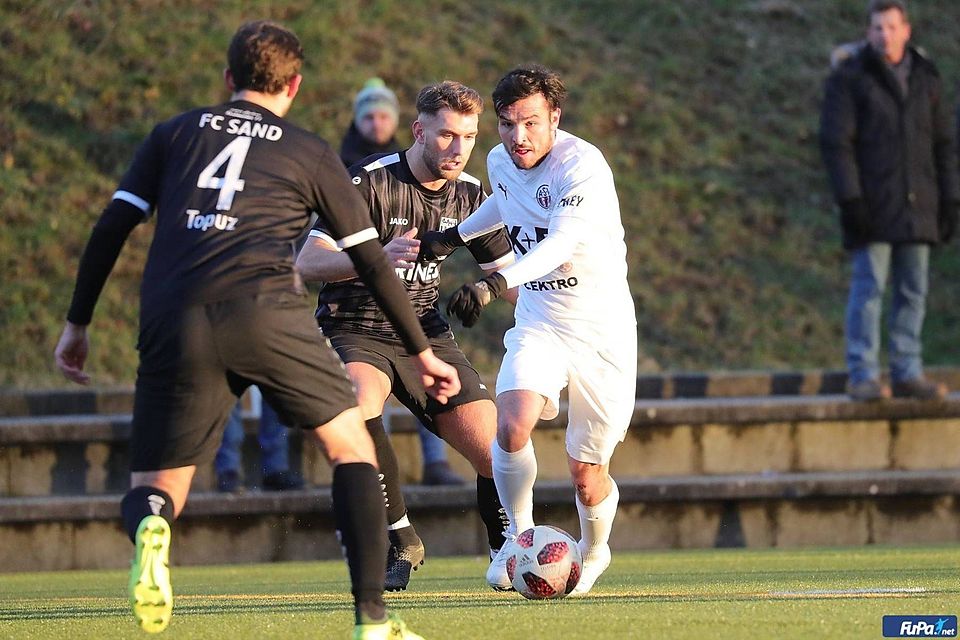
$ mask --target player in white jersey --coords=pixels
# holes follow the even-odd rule
[[[423,238],[423,258],[446,254],[467,241],[500,226],[506,227],[517,259],[514,264],[454,293],[446,309],[469,327],[475,323],[483,307],[511,287],[519,287],[515,326],[505,334],[506,352],[497,381],[498,430],[492,449],[494,478],[514,535],[533,525],[533,487],[538,468],[530,436],[538,420],[557,416],[560,390],[570,389],[566,446],[581,527],[582,577],[574,593],[587,593],[610,562],[609,539],[620,493],[609,473],[609,461],[617,444],[624,438],[634,407],[636,376],[636,324],[634,307],[627,283],[626,246],[612,173],[598,148],[558,128],[566,91],[558,75],[540,66],[514,69],[500,80],[493,94],[501,142],[488,156],[488,175],[494,194],[461,225]],[[486,578],[495,589],[511,589],[505,568],[509,545],[505,545],[491,564]]]

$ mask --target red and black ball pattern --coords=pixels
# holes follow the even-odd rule
[[[522,576],[530,594],[537,599],[548,599],[556,597],[558,593],[546,580],[530,572],[525,572]]]
[[[582,568],[582,559],[577,543],[571,535],[556,527],[542,525],[520,532],[507,556],[507,573],[511,583],[520,595],[526,598],[536,600],[562,598],[573,590],[581,578]]]
[[[543,546],[537,555],[537,562],[541,565],[546,565],[561,560],[569,551],[569,545],[565,542],[551,542]]]
[[[516,540],[516,544],[523,548],[531,548],[533,544],[534,538],[534,529],[527,529],[518,536]]]
[[[581,575],[581,565],[577,562],[572,562],[570,571],[565,590],[565,594],[569,595],[574,590],[578,583]]]

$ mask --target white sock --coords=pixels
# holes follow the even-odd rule
[[[617,512],[619,497],[619,492],[617,484],[611,476],[611,490],[607,497],[594,506],[586,506],[582,504],[578,494],[576,498],[576,504],[579,516],[581,532],[581,539],[578,546],[585,557],[592,547],[607,545],[611,533],[613,522]]]
[[[503,450],[495,439],[491,447],[493,474],[499,498],[510,520],[508,533],[514,536],[523,531],[534,526],[533,513],[533,488],[537,473],[537,462],[531,440],[517,452],[511,453]]]

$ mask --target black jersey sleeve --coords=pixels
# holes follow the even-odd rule
[[[367,213],[368,222],[372,224],[374,222],[370,216],[369,201],[369,183],[364,181],[362,176],[358,174],[363,173],[361,165],[357,164],[346,169],[348,177],[356,188],[356,192],[364,199],[364,209]],[[324,237],[335,242],[338,238],[336,231],[331,227],[332,222],[325,217],[321,215],[314,223],[312,230],[320,233]],[[376,230],[376,224],[373,225]]]
[[[355,188],[351,187],[349,175],[339,159],[328,148],[321,160],[319,169],[321,178],[317,192],[317,199],[320,215],[329,234],[337,243],[338,247],[347,251],[361,280],[367,287],[384,313],[394,326],[407,351],[412,354],[418,354],[428,348],[427,340],[408,298],[406,291],[387,259],[379,240],[379,235],[373,226],[363,199]]]
[[[358,191],[349,184],[351,179],[346,169],[329,147],[325,147],[318,161],[317,178],[314,182],[314,191],[311,195],[314,201],[319,218],[314,228],[323,229],[335,240],[340,248],[346,248],[346,244],[357,243],[356,234],[368,235],[375,232],[365,204]]]
[[[362,161],[353,165],[347,169],[352,183],[364,201],[367,214],[382,243],[384,242],[385,223],[381,207],[377,206],[377,201],[368,171],[364,168],[367,162]],[[324,236],[332,238],[334,237],[328,223],[321,216],[312,227]]]
[[[114,198],[126,201],[140,209],[142,218],[149,216],[157,202],[162,173],[164,158],[164,145],[161,141],[163,135],[162,124],[156,126],[136,151],[133,161],[121,180]]]
[[[124,200],[114,199],[104,210],[95,225],[80,261],[74,293],[66,320],[78,325],[86,325],[90,323],[94,308],[104,285],[129,234],[143,218],[143,212],[137,207]]]

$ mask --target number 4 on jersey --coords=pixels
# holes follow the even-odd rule
[[[200,172],[197,182],[197,188],[219,189],[218,201],[216,206],[216,210],[227,210],[231,208],[235,193],[244,189],[244,180],[240,179],[240,174],[251,143],[251,137],[240,136],[236,138],[220,151],[218,155]],[[215,175],[225,163],[226,169],[222,178]]]

